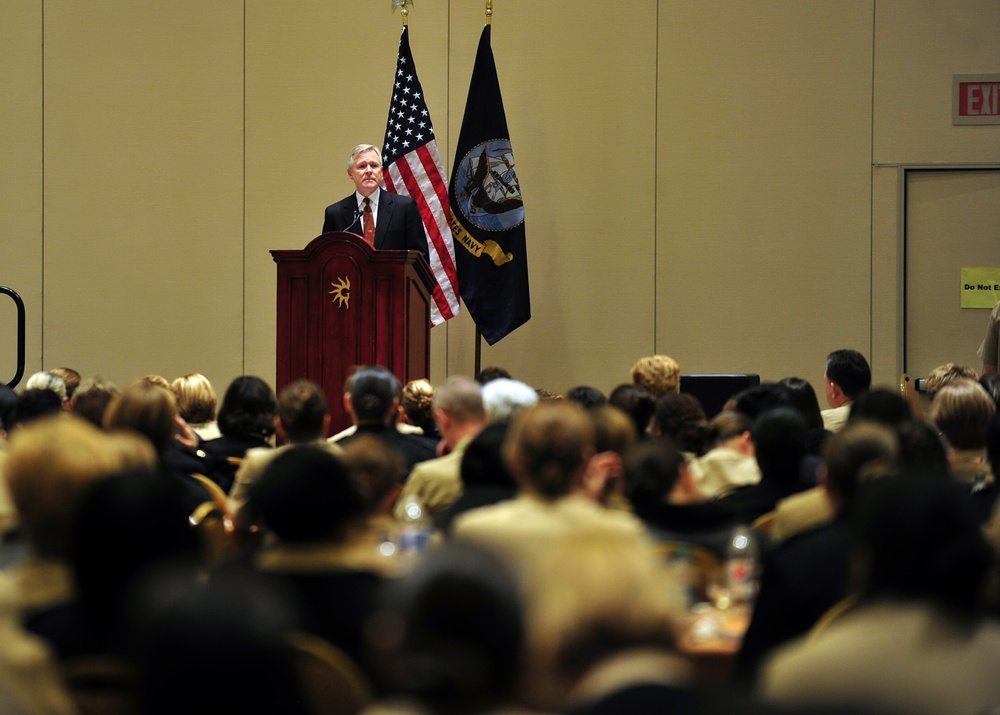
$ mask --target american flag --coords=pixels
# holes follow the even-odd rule
[[[418,205],[428,242],[430,266],[437,283],[433,291],[434,303],[431,307],[431,323],[436,326],[459,313],[459,294],[453,241],[449,220],[450,213],[448,188],[429,113],[411,54],[408,37],[408,28],[404,27],[401,35],[397,65],[383,148],[384,180],[387,191],[412,197]]]

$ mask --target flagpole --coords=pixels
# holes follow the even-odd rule
[[[475,334],[474,370],[474,377],[478,378],[481,372],[481,333],[477,324]]]
[[[489,25],[491,24],[493,9],[492,4],[492,0],[486,0],[486,7],[485,11],[486,15],[486,24]]]

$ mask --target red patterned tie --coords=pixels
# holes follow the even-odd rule
[[[364,200],[363,218],[364,238],[368,244],[374,247],[375,225],[371,204],[371,199],[367,197]]]

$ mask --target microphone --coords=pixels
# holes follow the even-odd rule
[[[343,230],[346,232],[350,232],[350,229],[358,222],[361,217],[361,212],[356,208],[354,212],[354,217],[351,223]]]

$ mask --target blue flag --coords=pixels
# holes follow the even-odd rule
[[[456,151],[449,191],[452,229],[461,296],[482,335],[491,346],[531,318],[524,222],[524,208],[490,40],[490,25],[486,25],[480,40]]]

